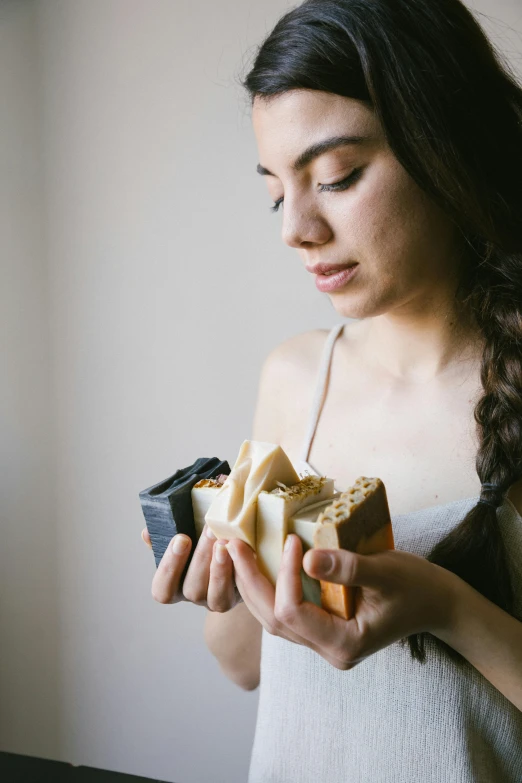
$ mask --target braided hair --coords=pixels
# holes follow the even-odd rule
[[[472,12],[458,0],[308,0],[283,15],[257,50],[252,67],[241,83],[252,101],[258,96],[267,99],[294,89],[320,90],[359,100],[375,111],[390,147],[405,170],[454,223],[462,248],[463,264],[455,299],[472,315],[484,339],[480,376],[484,392],[473,410],[480,442],[475,464],[482,488],[480,499],[456,527],[431,550],[426,559],[455,573],[495,604],[515,616],[515,598],[497,512],[511,486],[522,477],[522,89],[514,72],[489,40]],[[411,657],[424,663],[427,632],[414,634],[400,641],[409,644]],[[459,653],[436,637],[430,638],[456,662],[467,663]]]

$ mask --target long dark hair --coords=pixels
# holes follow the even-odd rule
[[[481,484],[500,485],[482,489],[481,499],[458,525],[433,548],[426,559],[453,572],[511,615],[515,614],[515,594],[496,512],[511,486],[522,477],[522,89],[506,61],[488,39],[474,15],[458,0],[308,0],[284,15],[258,49],[251,70],[241,82],[252,98],[274,96],[299,88],[324,91],[363,101],[377,114],[392,152],[414,181],[438,204],[457,228],[465,263],[455,299],[469,309],[484,338],[481,374],[483,393],[474,411],[480,443],[475,465]],[[409,644],[412,657],[424,663],[426,633],[418,633],[400,641]],[[466,660],[445,642],[431,637],[455,662]]]

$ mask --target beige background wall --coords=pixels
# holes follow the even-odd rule
[[[0,742],[0,750],[61,760],[183,783],[241,783],[246,779],[259,692],[243,692],[223,677],[203,641],[204,609],[190,605],[160,606],[149,595],[155,562],[139,538],[143,521],[137,493],[204,454],[234,460],[242,440],[249,435],[260,365],[270,348],[291,334],[336,323],[337,315],[301,270],[297,253],[281,244],[280,217],[269,214],[270,198],[255,171],[257,156],[246,99],[236,82],[253,49],[289,4],[277,0],[0,0],[0,303],[1,343]],[[517,0],[477,0],[473,6],[496,18],[486,24],[521,74],[522,7]]]

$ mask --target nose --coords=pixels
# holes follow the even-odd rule
[[[326,220],[316,209],[301,202],[292,204],[286,198],[283,210],[282,240],[290,247],[299,248],[313,244],[321,244],[327,242],[331,236],[331,231]]]

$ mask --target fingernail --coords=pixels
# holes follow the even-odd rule
[[[206,535],[209,539],[214,540],[216,540],[217,537],[214,534],[208,525],[207,524],[206,531]]]
[[[186,537],[177,535],[174,538],[172,545],[172,551],[176,554],[181,554],[185,552],[188,546],[189,541]]]
[[[315,561],[316,567],[323,575],[329,574],[333,569],[334,563],[333,558],[330,554],[324,553],[316,553],[315,557]]]
[[[290,537],[290,535],[287,535],[284,547],[284,550],[285,552],[289,550],[292,543],[292,541]]]
[[[235,554],[233,548],[234,547],[231,547],[230,543],[226,545],[226,548],[232,560],[234,560]]]
[[[226,546],[219,543],[215,545],[215,557],[218,563],[223,564],[226,562],[227,557]]]

